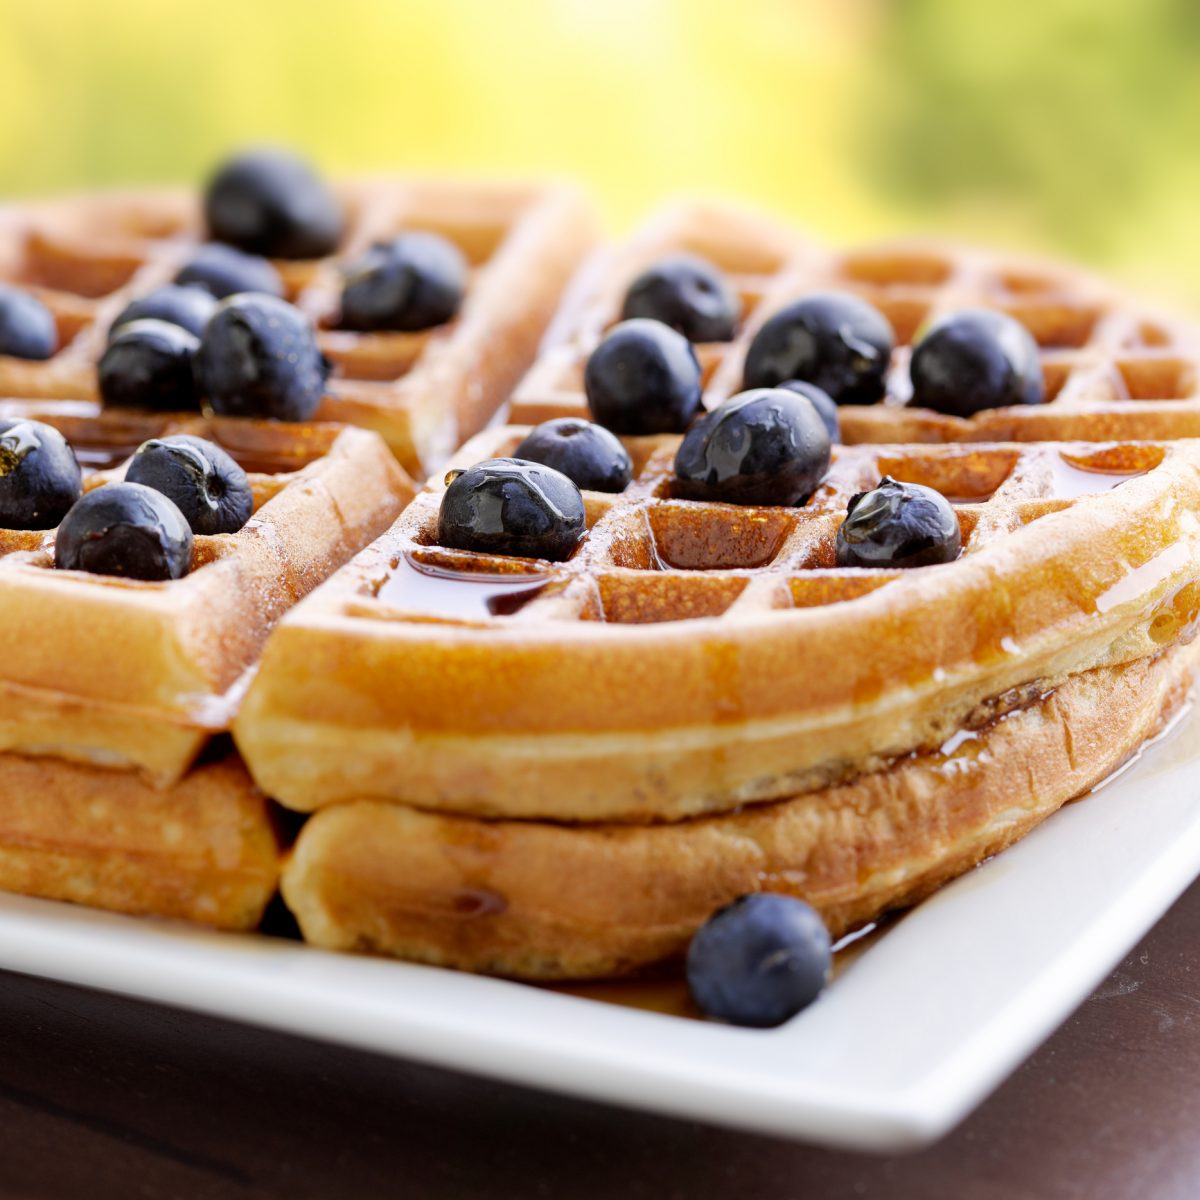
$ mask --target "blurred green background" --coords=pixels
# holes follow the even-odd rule
[[[17,195],[127,181],[198,180],[225,149],[247,141],[272,140],[304,147],[331,170],[404,168],[575,176],[592,186],[613,228],[625,228],[666,195],[702,191],[744,199],[843,241],[897,232],[932,232],[1067,254],[1107,267],[1137,285],[1200,306],[1200,23],[1197,0],[1058,0],[985,5],[959,0],[451,0],[417,3],[376,0],[207,0],[201,5],[142,0],[0,0],[0,78],[6,102],[0,133],[0,194]]]

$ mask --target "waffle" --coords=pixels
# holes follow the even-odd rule
[[[389,531],[284,620],[272,638],[234,733],[257,782],[283,803],[302,811],[369,797],[473,816],[588,822],[674,821],[821,788],[880,768],[900,755],[941,744],[970,720],[1012,709],[1080,672],[1158,654],[1187,634],[1200,610],[1200,442],[837,446],[827,479],[803,508],[750,508],[671,499],[671,465],[679,437],[627,439],[636,477],[620,496],[585,493],[590,534],[565,565],[444,550],[434,543],[442,483],[432,482]],[[838,569],[833,544],[849,498],[886,475],[934,487],[952,500],[964,534],[960,560],[915,571]],[[454,459],[460,466],[512,452],[526,429],[488,430]],[[453,579],[454,572],[486,576],[484,583]]]
[[[1195,642],[1157,656],[1074,675],[1058,689],[929,753],[913,755],[842,785],[720,816],[645,826],[570,826],[538,821],[490,821],[430,814],[402,805],[362,801],[323,810],[307,822],[283,874],[282,891],[308,942],[328,948],[390,954],[444,966],[539,980],[591,979],[625,975],[678,962],[694,932],[714,910],[740,894],[764,889],[796,895],[817,907],[835,938],[893,909],[913,904],[947,881],[1015,841],[1061,805],[1105,778],[1168,720],[1186,694],[1198,652]]]
[[[254,515],[238,534],[195,538],[193,571],[181,580],[148,583],[53,569],[54,532],[0,531],[0,889],[127,912],[189,919],[225,928],[254,928],[278,886],[279,844],[269,801],[252,781],[226,739],[212,737],[227,729],[266,635],[280,614],[388,525],[412,493],[411,485],[376,433],[344,427],[94,411],[78,402],[0,402],[0,417],[31,417],[57,426],[76,448],[89,490],[122,478],[128,458],[145,439],[186,432],[220,443],[246,468],[254,494]]]
[[[528,366],[566,280],[593,238],[591,211],[580,195],[568,187],[386,180],[348,182],[338,189],[349,218],[337,255],[320,261],[276,261],[288,297],[317,321],[319,346],[336,368],[316,419],[358,425],[379,432],[408,470],[422,474],[486,424]],[[0,278],[16,282],[41,298],[55,315],[62,349],[45,363],[0,356],[0,397],[94,400],[96,396],[96,365],[112,320],[132,298],[170,280],[204,236],[199,197],[192,192],[148,191],[97,194],[9,208],[0,213]],[[445,326],[417,333],[357,333],[336,329],[342,269],[373,242],[411,228],[435,232],[458,244],[472,269],[467,295],[459,317]]]
[[[743,301],[743,319],[733,342],[698,345],[708,409],[740,390],[746,349],[757,330],[780,307],[814,291],[835,290],[858,294],[885,313],[898,338],[883,403],[840,408],[842,439],[849,443],[1149,439],[1200,437],[1200,328],[1134,300],[1077,268],[933,242],[900,242],[841,253],[794,239],[749,214],[702,204],[682,204],[664,210],[624,245],[597,257],[575,283],[553,326],[547,349],[514,393],[510,413],[512,422],[535,424],[555,416],[586,416],[582,367],[606,328],[618,319],[624,292],[639,271],[671,250],[702,254],[725,272]],[[912,395],[907,370],[913,336],[924,321],[973,306],[1003,311],[1025,324],[1040,345],[1047,403],[989,410],[965,419],[905,406]]]
[[[272,625],[285,610],[386,527],[411,493],[411,486],[375,434],[357,429],[196,417],[178,418],[142,413],[98,413],[82,419],[70,404],[66,416],[53,404],[0,404],[0,417],[31,416],[59,427],[89,468],[84,487],[95,488],[124,476],[124,461],[147,438],[187,432],[222,444],[247,468],[254,492],[256,512],[238,534],[195,538],[193,571],[181,580],[151,583],[53,569],[53,532],[0,531],[0,751],[46,755],[102,766],[138,770],[153,785],[166,788],[180,778],[211,734],[227,728],[248,674]]]

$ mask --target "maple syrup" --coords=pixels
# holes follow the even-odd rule
[[[1129,480],[1144,475],[1146,471],[1117,471],[1094,467],[1086,467],[1069,460],[1061,454],[1052,454],[1049,459],[1052,481],[1051,496],[1056,499],[1071,499],[1110,490]]]
[[[515,573],[462,572],[419,561],[409,554],[403,554],[395,564],[391,573],[375,593],[377,599],[400,612],[452,621],[484,621],[513,614],[540,593],[551,577],[547,574]]]

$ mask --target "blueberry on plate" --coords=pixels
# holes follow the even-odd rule
[[[628,453],[616,436],[602,426],[577,418],[564,417],[546,421],[534,428],[512,453],[515,458],[539,463],[560,472],[582,489],[612,493],[622,492],[632,478],[632,462]]]
[[[222,164],[209,182],[204,196],[204,213],[211,237],[253,254],[286,259],[316,258],[333,253],[340,238],[345,220],[335,194],[303,158],[280,149],[258,149],[241,153]]]
[[[652,265],[635,278],[625,295],[621,315],[622,320],[645,318],[659,321],[674,329],[692,342],[723,342],[733,339],[741,309],[740,300],[717,269],[702,257],[690,254],[670,255]]]
[[[52,313],[39,299],[17,288],[7,285],[0,285],[0,354],[28,360],[45,360],[53,355],[58,345],[57,327]]]
[[[985,409],[1043,403],[1044,384],[1037,344],[1024,325],[1004,314],[985,310],[968,310],[947,315],[931,324],[915,344],[910,365],[912,388],[911,405],[959,417],[968,417]]]
[[[365,331],[417,331],[444,324],[457,314],[467,286],[467,262],[457,247],[446,239],[431,233],[411,232],[373,246],[348,270],[341,301],[341,324],[345,329]]]
[[[202,288],[219,300],[233,294],[254,292],[277,296],[283,296],[283,282],[276,268],[265,258],[245,253],[231,246],[218,243],[210,243],[200,247],[176,275],[174,282],[179,286]]]
[[[807,397],[817,411],[826,428],[832,443],[840,443],[840,424],[837,406],[827,393],[815,385],[796,380],[790,380],[780,383],[778,387]]]
[[[816,489],[831,464],[831,445],[827,430],[816,409],[807,397],[785,389],[755,389],[735,395],[697,421],[683,438],[675,458],[672,493],[680,498],[738,504],[793,506],[803,501]]]
[[[586,364],[584,382],[588,405],[595,421],[618,434],[643,435],[684,432],[701,406],[702,372],[693,347],[684,336],[660,322],[636,318],[616,325],[593,351]]]
[[[194,539],[190,527],[174,503],[160,492],[140,484],[124,482],[105,485],[85,494],[67,513],[57,531],[55,546],[55,567],[146,581],[177,579],[189,573]]]
[[[123,326],[138,320],[155,320],[178,326],[198,338],[216,307],[216,300],[211,293],[201,288],[167,284],[131,301],[113,321],[109,334],[110,341]]]
[[[908,568],[951,562],[961,553],[961,531],[957,515],[947,499],[932,488],[917,484],[899,482],[885,475],[876,489],[855,495],[849,502],[846,518],[838,530],[836,538],[836,556],[839,567]]]
[[[161,320],[147,319],[130,322],[116,330],[100,358],[98,369],[99,392],[105,405],[167,411],[193,410],[198,407],[194,372],[199,340],[184,328]]]
[[[820,292],[785,306],[762,325],[748,348],[744,372],[745,388],[773,387],[787,380],[799,380],[817,385],[838,404],[864,405],[878,402],[884,394],[884,383],[895,338],[888,320],[878,310],[854,295]]]
[[[780,1025],[813,1002],[827,983],[832,964],[831,938],[819,914],[809,904],[786,895],[764,892],[745,895],[714,913],[693,937],[687,956],[687,980],[693,1001],[703,1014],[734,1024],[764,1028]]]
[[[295,307],[276,297],[244,293],[221,301],[204,331],[196,360],[198,387],[217,414],[304,422],[312,417],[321,400],[331,366],[317,347],[312,322]]]
[[[234,534],[245,525],[253,510],[253,494],[246,473],[223,448],[209,441],[188,434],[148,440],[138,448],[126,471],[125,481],[150,487],[168,497],[178,508],[196,535]]]
[[[513,458],[488,459],[452,477],[443,496],[439,513],[438,540],[443,547],[494,554],[562,561],[569,557],[585,534],[585,509],[578,487],[563,474],[546,466]]]
[[[54,528],[81,495],[82,477],[80,466],[66,438],[55,428],[33,420],[0,420],[0,529],[41,530]]]

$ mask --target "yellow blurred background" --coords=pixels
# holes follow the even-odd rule
[[[231,146],[264,139],[303,147],[330,171],[389,168],[574,176],[591,186],[614,230],[621,230],[666,196],[701,191],[746,200],[844,242],[898,232],[932,232],[1063,253],[1107,267],[1138,285],[1200,306],[1200,5],[1193,0],[1049,0],[984,4],[960,0],[398,0],[204,0],[0,0],[0,193],[7,196],[128,181],[197,180]]]

